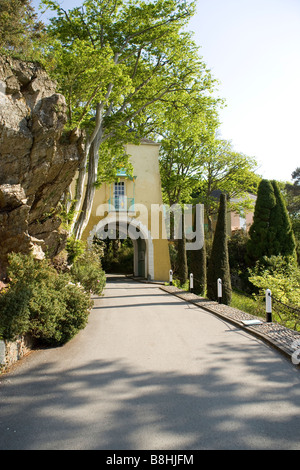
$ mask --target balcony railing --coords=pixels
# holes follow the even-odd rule
[[[109,208],[110,212],[115,212],[113,211],[120,212],[133,212],[134,210],[134,198],[129,198],[126,196],[115,196],[117,197],[110,198],[108,202],[109,202]]]

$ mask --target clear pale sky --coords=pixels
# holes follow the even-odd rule
[[[300,0],[198,0],[197,13],[190,23],[189,29],[194,32],[194,40],[201,47],[200,54],[216,79],[220,82],[217,94],[226,100],[227,107],[220,111],[221,126],[220,131],[221,137],[231,141],[235,150],[256,158],[260,166],[257,172],[265,178],[291,182],[291,174],[300,164]],[[83,4],[82,0],[60,0],[61,4],[67,9]],[[39,0],[33,0],[32,5],[38,10]]]

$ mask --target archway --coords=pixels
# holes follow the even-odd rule
[[[119,236],[125,238],[129,237],[132,240],[134,249],[133,270],[134,276],[150,279],[154,279],[154,263],[153,242],[149,229],[136,219],[123,214],[121,215],[110,214],[96,224],[91,231],[88,238],[88,243],[92,243],[95,237],[102,239],[106,239],[110,236],[116,237],[117,230],[119,232]]]

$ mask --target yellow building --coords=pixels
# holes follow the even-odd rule
[[[96,191],[89,221],[81,239],[91,242],[95,236],[99,238],[113,238],[121,233],[124,238],[130,237],[133,241],[134,251],[133,272],[135,276],[158,281],[169,281],[170,264],[168,242],[162,206],[162,194],[159,167],[159,144],[143,138],[140,145],[126,144],[126,151],[130,156],[130,161],[133,167],[133,177],[128,177],[124,171],[120,171],[117,175],[117,181],[111,184],[104,184]]]

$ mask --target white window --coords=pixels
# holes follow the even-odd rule
[[[114,197],[116,198],[121,196],[125,196],[125,183],[123,182],[115,182],[114,185]]]

